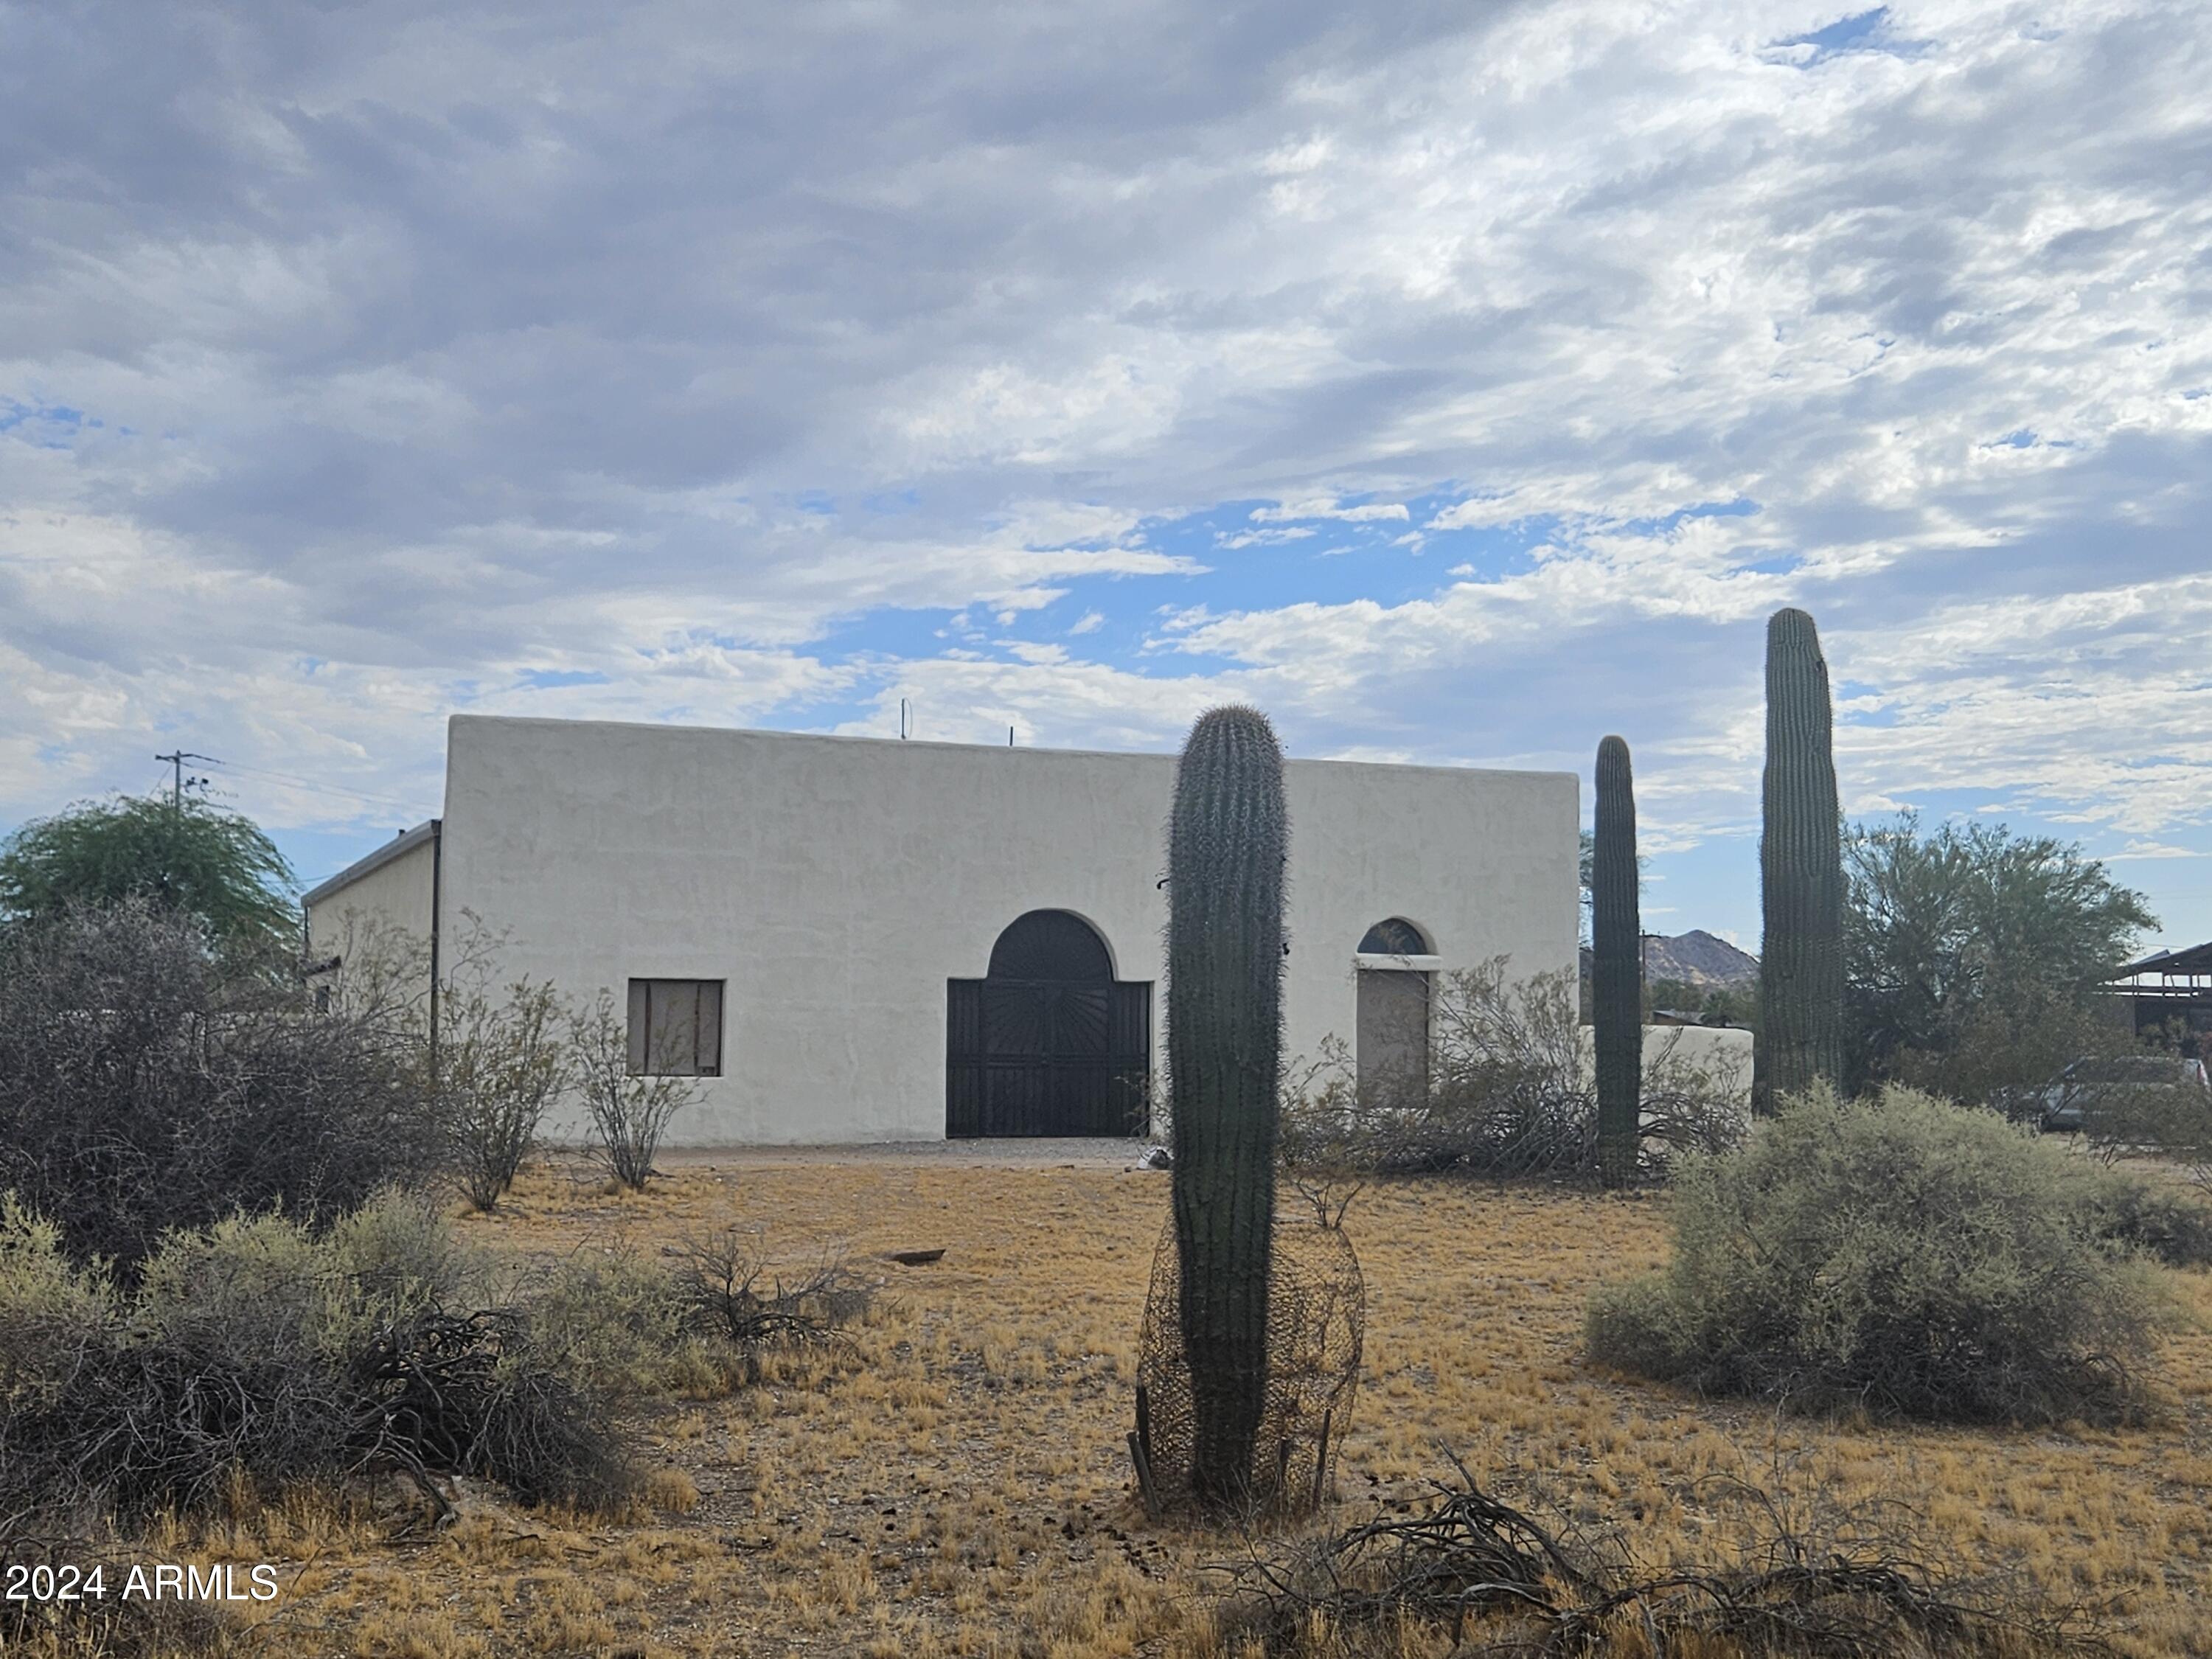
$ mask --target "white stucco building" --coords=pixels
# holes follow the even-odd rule
[[[550,981],[580,1000],[606,988],[629,1014],[634,1065],[696,1074],[698,1101],[671,1125],[672,1145],[909,1140],[962,1134],[1145,1133],[1145,1082],[1164,1055],[1164,842],[1174,756],[985,747],[691,727],[456,716],[450,724],[445,811],[313,890],[305,899],[311,951],[340,952],[352,921],[374,917],[445,944],[468,913],[509,935],[503,974]],[[1362,1069],[1382,1063],[1436,973],[1507,954],[1515,973],[1574,969],[1577,939],[1577,782],[1573,775],[1291,760],[1285,780],[1291,821],[1285,1052],[1312,1053],[1328,1033],[1358,1045]]]

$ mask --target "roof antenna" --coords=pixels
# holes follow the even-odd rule
[[[1010,748],[1014,747],[1015,728],[1010,725],[1008,742]]]
[[[899,736],[902,740],[906,739],[908,734],[908,699],[902,696],[901,700]]]

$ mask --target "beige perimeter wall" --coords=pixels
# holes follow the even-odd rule
[[[1649,1024],[1644,1028],[1642,1052],[1648,1086],[1655,1069],[1670,1061],[1678,1068],[1694,1068],[1709,1077],[1722,1096],[1747,1122],[1749,1118],[1753,1036],[1751,1030],[1735,1028]],[[1595,1074],[1595,1035],[1591,1027],[1583,1027],[1585,1063]]]

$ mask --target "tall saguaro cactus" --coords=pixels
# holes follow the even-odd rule
[[[1257,709],[1232,706],[1207,711],[1194,726],[1179,762],[1169,831],[1168,1052],[1173,1138],[1173,1207],[1180,1261],[1180,1312],[1194,1415],[1193,1493],[1209,1508],[1234,1508],[1249,1497],[1255,1441],[1265,1403],[1284,937],[1283,903],[1287,832],[1281,752],[1269,721]]]
[[[1812,617],[1802,611],[1785,607],[1769,619],[1765,667],[1766,743],[1760,852],[1763,929],[1753,1098],[1754,1111],[1771,1112],[1780,1097],[1803,1089],[1818,1078],[1841,1079],[1843,1054],[1843,884],[1838,798],[1832,755],[1832,715],[1828,675]]]
[[[1598,746],[1595,770],[1595,818],[1592,860],[1592,966],[1600,1166],[1607,1185],[1625,1185],[1633,1180],[1638,1163],[1642,1073],[1642,965],[1635,811],[1630,751],[1622,738],[1607,735]]]

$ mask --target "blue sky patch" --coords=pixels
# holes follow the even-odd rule
[[[0,433],[12,433],[39,448],[68,450],[82,431],[101,428],[101,421],[88,418],[82,410],[68,405],[40,404],[0,397]]]
[[[1775,42],[1772,50],[1785,54],[1797,67],[1808,69],[1838,57],[1859,52],[1878,52],[1898,57],[1917,57],[1928,49],[1931,42],[1899,40],[1889,34],[1890,9],[1886,6],[1841,18],[1817,30]]]

